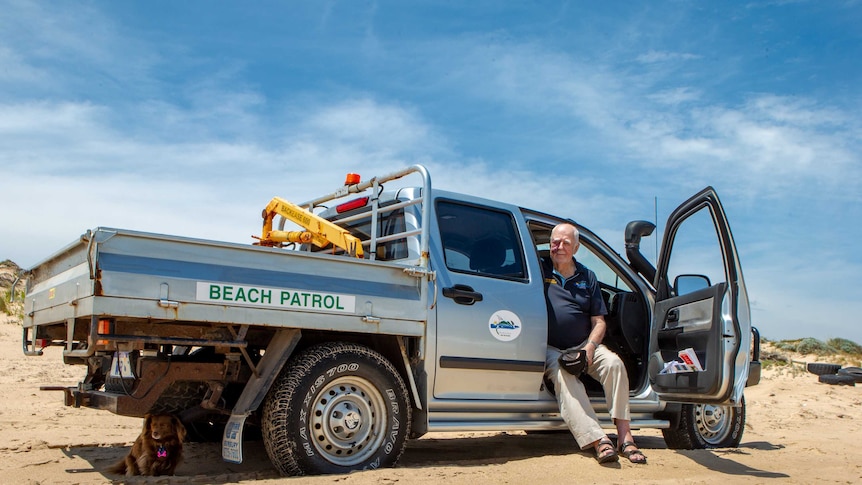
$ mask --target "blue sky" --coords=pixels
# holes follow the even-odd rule
[[[29,268],[93,227],[107,226],[241,242],[260,232],[260,211],[274,195],[298,202],[332,191],[349,171],[371,176],[421,162],[429,167],[434,186],[507,201],[577,219],[623,252],[622,230],[630,219],[653,219],[656,201],[660,229],[672,208],[707,184],[717,188],[729,216],[745,270],[755,323],[767,339],[845,337],[862,343],[862,291],[855,283],[862,271],[862,91],[862,1],[476,2],[378,1],[262,2],[45,2],[0,0],[0,187],[5,200],[0,216],[0,257]]]

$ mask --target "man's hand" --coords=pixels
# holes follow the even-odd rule
[[[597,347],[594,342],[590,341],[583,347],[586,352],[587,366],[592,366],[594,360],[595,352]]]

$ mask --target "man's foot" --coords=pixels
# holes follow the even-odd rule
[[[612,440],[604,438],[595,446],[597,460],[601,464],[618,461],[619,457],[613,446]]]
[[[640,451],[635,443],[631,441],[626,441],[621,444],[619,448],[619,453],[626,458],[631,462],[637,464],[646,464],[647,462],[645,455]]]

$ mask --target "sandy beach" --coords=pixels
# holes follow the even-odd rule
[[[352,485],[381,484],[527,484],[540,480],[546,483],[855,483],[862,481],[862,452],[857,445],[862,439],[862,387],[824,385],[799,365],[767,369],[760,384],[746,390],[748,413],[742,444],[738,449],[679,451],[667,449],[659,430],[638,430],[634,434],[650,463],[639,467],[624,460],[613,466],[599,466],[591,453],[579,452],[570,434],[479,433],[431,434],[409,442],[397,468],[335,476],[280,478],[271,466],[261,443],[246,443],[246,461],[239,466],[221,461],[219,443],[186,443],[184,460],[173,477],[135,478],[132,483],[340,483]],[[41,385],[75,385],[85,372],[81,366],[64,366],[59,348],[51,348],[41,357],[25,357],[22,352],[20,324],[2,314],[0,321],[0,418],[0,476],[5,484],[103,484],[124,479],[101,471],[126,455],[143,421],[101,411],[63,406],[61,391],[39,391]],[[820,357],[792,356],[797,361],[829,361]]]

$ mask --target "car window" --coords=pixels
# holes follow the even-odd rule
[[[599,257],[597,252],[586,239],[581,238],[581,245],[575,256],[577,260],[595,273],[598,280],[604,287],[618,291],[632,291],[631,286],[621,277],[619,272],[605,262],[605,260]],[[536,248],[541,259],[547,259],[546,263],[550,265],[550,234],[553,227],[531,221],[530,228]]]
[[[477,274],[485,276],[524,279],[526,275],[522,246],[514,218],[507,212],[489,208],[446,201],[437,201],[437,219],[447,268],[454,271]]]
[[[577,261],[584,265],[595,273],[598,281],[607,287],[615,288],[620,291],[632,291],[631,287],[620,277],[618,273],[603,260],[597,256],[595,250],[583,241],[575,257]]]

